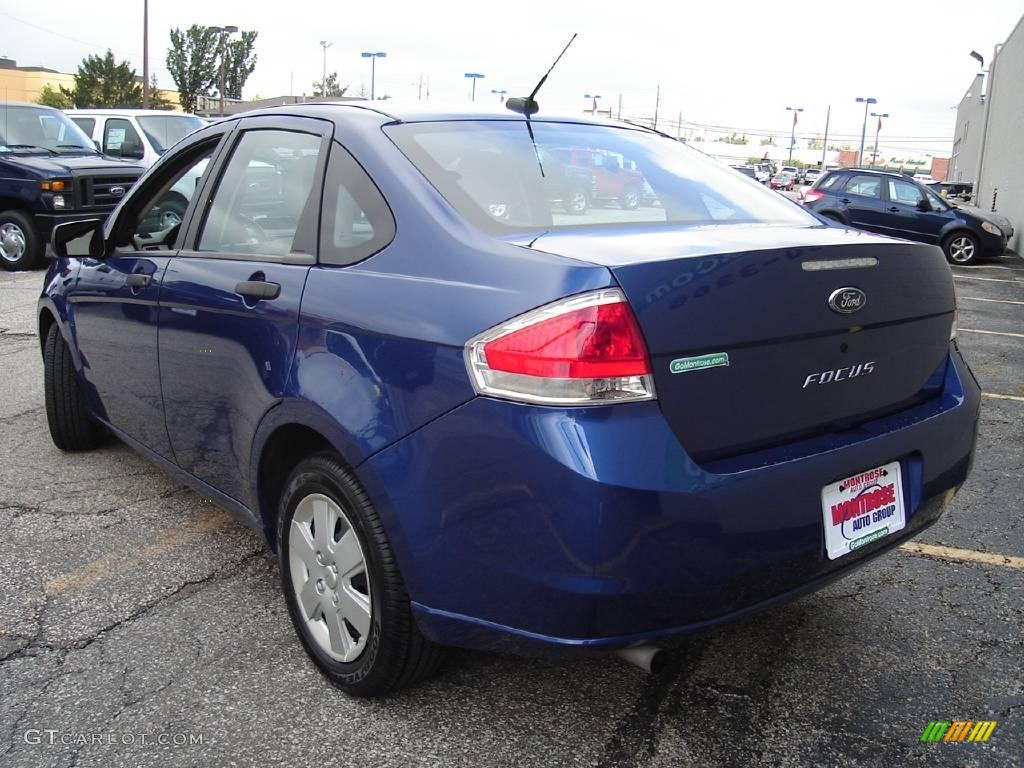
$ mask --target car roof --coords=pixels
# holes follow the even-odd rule
[[[524,115],[508,110],[501,104],[482,105],[478,103],[459,103],[445,104],[386,100],[373,102],[368,101],[322,102],[274,106],[230,115],[227,119],[251,117],[265,115],[286,115],[307,116],[334,119],[351,110],[375,113],[391,122],[407,123],[486,120],[491,121],[524,121]],[[587,115],[561,113],[554,111],[547,113],[543,109],[530,118],[535,122],[569,122],[579,124],[613,127],[659,133],[645,126]]]
[[[66,114],[79,116],[99,114],[107,115],[150,116],[192,116],[199,117],[186,112],[168,110],[129,109],[109,108],[86,108],[82,109],[71,109],[63,110]]]

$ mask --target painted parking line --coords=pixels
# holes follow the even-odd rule
[[[994,399],[1013,401],[1020,402],[1024,402],[1024,397],[1018,396],[995,393],[982,392],[982,397]]]
[[[995,265],[952,265],[952,269],[996,269],[1012,271],[1024,271],[1024,265],[1017,266]]]
[[[1011,337],[1020,338],[1024,338],[1024,333],[1002,332],[976,329],[958,328],[957,333],[970,333],[991,335]]]
[[[1024,305],[1024,301],[1011,300],[976,297],[957,296],[959,301],[976,301],[998,303],[1017,305]]]
[[[53,595],[84,590],[90,588],[102,580],[116,575],[131,567],[166,553],[172,549],[194,541],[210,531],[230,523],[232,519],[227,513],[217,511],[212,514],[195,520],[179,528],[167,530],[161,533],[155,541],[149,545],[113,552],[46,582],[43,588],[46,595]]]
[[[978,276],[973,276],[954,274],[954,279],[961,280],[969,280],[995,282],[1017,284],[1024,284],[1024,280],[999,278],[993,278]]]
[[[998,566],[1016,570],[1024,571],[1024,557],[1019,557],[944,546],[927,544],[919,542],[909,542],[900,546],[901,550],[910,554],[948,561],[977,563]]]

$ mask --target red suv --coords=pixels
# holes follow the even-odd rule
[[[593,180],[592,204],[599,204],[605,201],[614,200],[624,209],[631,210],[635,209],[640,205],[644,190],[644,177],[632,161],[616,153],[605,151],[567,148],[554,150],[553,153],[566,163],[587,169],[591,172]]]

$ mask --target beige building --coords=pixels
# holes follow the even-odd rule
[[[8,101],[36,103],[46,85],[56,90],[61,86],[69,90],[74,87],[74,75],[38,66],[18,66],[15,60],[0,56],[0,101]],[[177,91],[160,89],[160,93],[176,108],[180,108]]]

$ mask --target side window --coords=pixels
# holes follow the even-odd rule
[[[828,189],[835,185],[835,183],[840,179],[840,174],[832,173],[826,175],[817,185],[819,189]]]
[[[847,194],[858,195],[868,197],[880,198],[880,178],[875,176],[861,175],[854,175],[847,183],[844,190]]]
[[[88,117],[78,117],[72,116],[71,119],[90,139],[93,137],[93,133],[95,126],[95,119]]]
[[[322,138],[311,134],[280,130],[253,129],[243,134],[223,172],[209,206],[197,248],[201,251],[209,251],[269,256],[284,256],[291,252],[300,221],[308,205],[314,204],[319,196],[310,193],[318,191],[315,176]]]
[[[195,149],[184,167],[180,167],[161,182],[152,195],[145,198],[137,209],[134,228],[131,234],[132,245],[137,250],[159,250],[173,247],[186,211],[197,190],[218,142],[212,141]]]
[[[329,264],[344,265],[360,261],[385,247],[395,236],[395,223],[387,203],[371,179],[342,146],[335,142],[332,146],[326,174],[321,228],[320,262]]]
[[[108,118],[104,128],[102,145],[104,154],[120,155],[129,150],[141,149],[143,145],[138,133],[128,120],[121,118]]]
[[[921,191],[917,186],[911,183],[888,178],[888,192],[890,201],[911,206],[916,206],[923,198]]]

